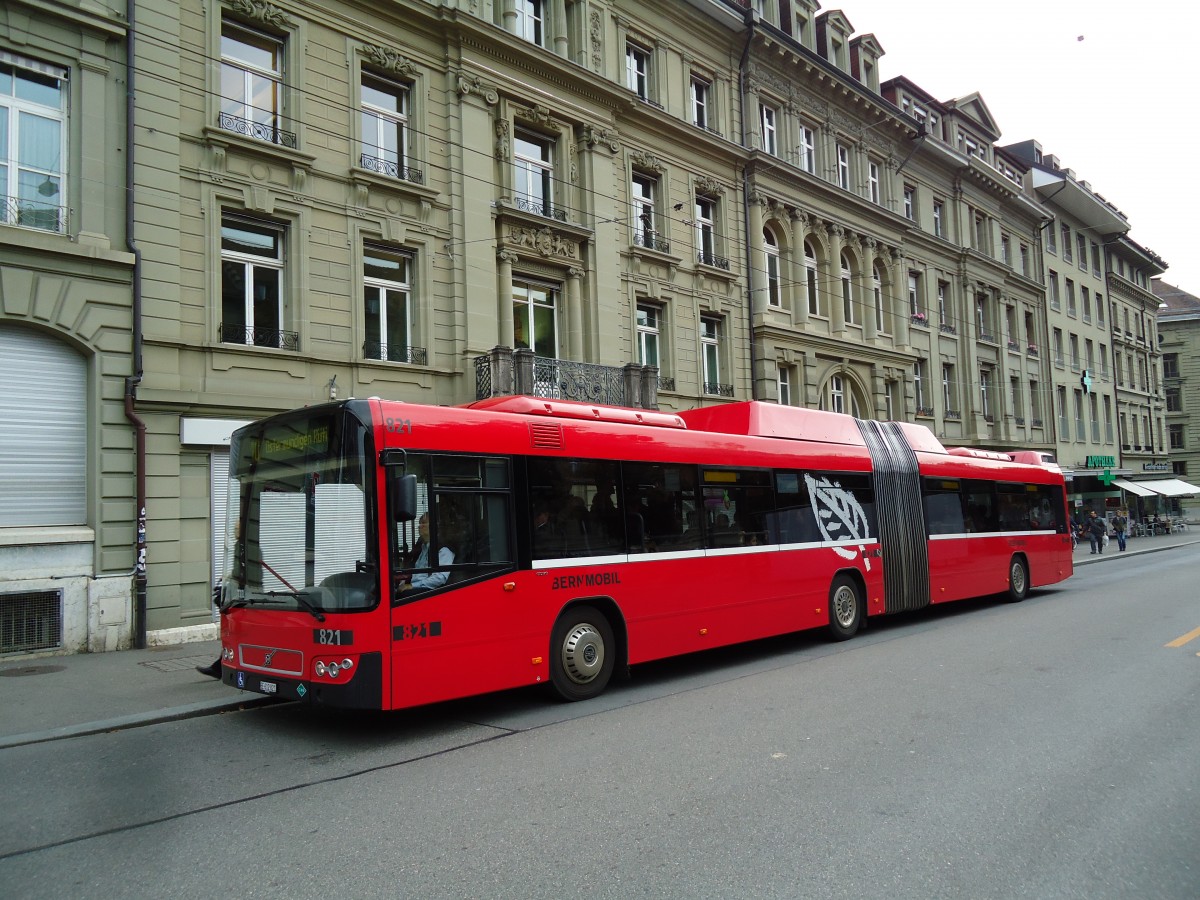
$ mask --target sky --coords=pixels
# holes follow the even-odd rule
[[[903,75],[942,102],[979,92],[1002,132],[1001,145],[1032,139],[1125,214],[1131,226],[1130,238],[1160,256],[1169,267],[1162,280],[1200,296],[1200,252],[1192,224],[1200,217],[1200,123],[1196,119],[1197,28],[1200,24],[1200,5],[1188,0],[1142,0],[1133,3],[1108,0],[1011,0],[998,4],[951,0],[825,0],[820,11],[840,9],[853,26],[855,35],[872,33],[885,52],[880,62],[880,81]]]

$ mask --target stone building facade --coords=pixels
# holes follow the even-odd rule
[[[0,654],[115,649],[131,639],[136,548],[135,426],[126,413],[126,400],[136,368],[132,343],[134,260],[126,236],[126,56],[128,32],[122,15],[95,4],[13,1],[0,7],[0,309]]]

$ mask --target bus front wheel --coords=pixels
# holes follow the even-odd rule
[[[833,639],[839,641],[847,640],[855,635],[861,626],[864,604],[858,584],[850,576],[838,575],[831,584],[829,603],[829,630]]]
[[[611,625],[602,613],[590,606],[577,606],[567,611],[557,622],[552,632],[550,666],[551,686],[557,695],[567,701],[585,700],[597,696],[604,691],[611,677],[614,666],[615,643]]]

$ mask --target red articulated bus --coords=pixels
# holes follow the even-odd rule
[[[341,707],[396,709],[532,684],[548,684],[565,700],[587,699],[603,691],[613,674],[638,663],[806,629],[827,628],[835,640],[853,637],[866,618],[969,597],[1003,593],[1015,600],[1072,575],[1072,555],[1063,474],[1047,454],[946,449],[922,426],[753,402],[719,405],[676,414],[516,396],[445,408],[372,399],[326,404],[274,416],[237,430],[232,441],[225,574],[221,591],[224,682],[246,690]]]

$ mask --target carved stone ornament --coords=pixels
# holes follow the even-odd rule
[[[290,29],[294,27],[294,23],[282,9],[264,0],[231,0],[230,7],[234,12],[248,20],[271,26],[280,29]]]
[[[593,69],[600,72],[602,65],[602,45],[603,27],[602,18],[599,10],[592,8],[590,15],[590,22],[589,33],[591,44]]]
[[[587,125],[584,129],[584,139],[590,148],[600,143],[606,145],[612,153],[617,153],[621,147],[617,132],[608,126]]]
[[[368,60],[374,65],[386,71],[408,79],[416,78],[418,72],[416,65],[397,51],[390,48],[372,44],[363,44],[363,51]]]
[[[556,127],[556,122],[550,109],[539,104],[521,111],[516,114],[524,121],[534,125],[549,129]]]
[[[478,76],[469,76],[460,72],[457,77],[457,89],[460,95],[465,96],[474,94],[480,97],[489,105],[495,105],[499,100],[498,91],[493,87],[484,84]]]
[[[639,150],[635,150],[630,152],[630,160],[633,166],[644,172],[657,175],[661,175],[664,169],[663,164],[652,154],[648,152]]]
[[[695,182],[696,193],[706,196],[723,195],[725,191],[725,187],[717,180],[709,176],[698,176]]]
[[[507,236],[508,242],[512,246],[528,248],[545,257],[557,257],[565,259],[578,259],[578,247],[577,243],[554,232],[548,227],[534,229],[511,227]]]
[[[510,156],[510,122],[506,119],[497,119],[495,123],[495,130],[497,138],[496,143],[495,158],[500,161],[505,162],[509,160]]]

